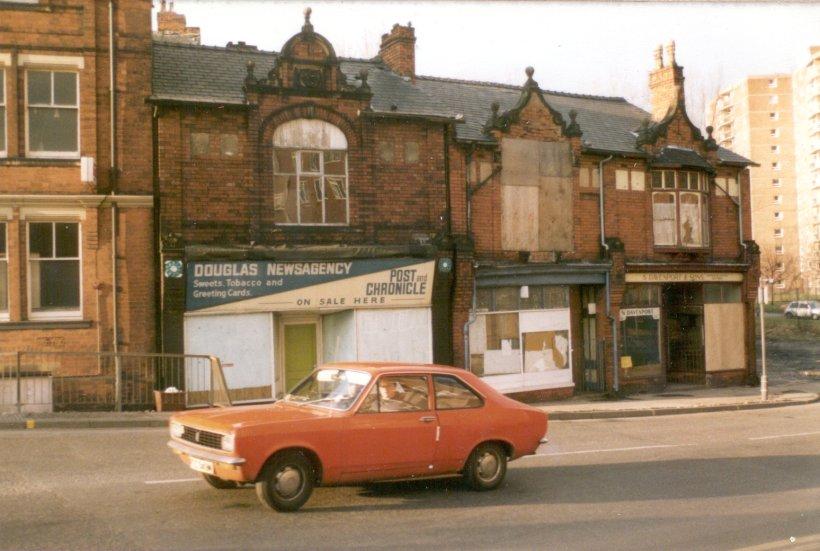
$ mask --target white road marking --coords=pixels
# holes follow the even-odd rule
[[[617,448],[603,449],[584,450],[565,452],[561,452],[537,454],[522,457],[521,459],[536,457],[543,457],[565,455],[614,452],[654,449],[671,448],[691,446],[694,446],[698,444],[671,444],[669,445],[655,445]]]
[[[758,437],[750,437],[749,440],[762,440],[782,438],[803,436],[816,435],[820,434],[820,431],[813,431],[815,432],[795,433],[791,434],[777,435]]]
[[[184,479],[178,479],[156,480],[144,481],[144,483],[150,485],[157,484],[176,483],[185,482],[200,481],[202,478],[186,478]]]

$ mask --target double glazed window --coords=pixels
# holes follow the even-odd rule
[[[665,170],[652,172],[654,242],[656,246],[685,247],[706,247],[709,241],[708,212],[708,178],[703,173],[695,172]]]
[[[28,251],[29,305],[32,317],[56,317],[80,315],[80,225],[75,222],[30,222],[28,226]]]
[[[279,224],[322,225],[343,225],[348,223],[349,216],[348,197],[347,140],[339,128],[323,121],[311,119],[300,119],[283,124],[277,128],[273,137],[273,195],[274,221]]]
[[[29,70],[26,74],[27,121],[27,148],[29,153],[35,156],[54,157],[73,157],[79,155],[79,108],[78,73],[65,71]]]

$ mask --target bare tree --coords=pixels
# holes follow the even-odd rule
[[[760,276],[776,284],[782,284],[786,290],[800,291],[803,287],[803,276],[798,258],[792,254],[775,254],[772,249],[767,249],[762,252],[760,262]]]

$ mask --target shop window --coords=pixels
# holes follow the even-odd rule
[[[418,142],[410,141],[404,143],[404,159],[405,163],[414,163],[418,162],[419,158],[419,146]]]
[[[435,375],[433,378],[437,410],[464,409],[483,407],[483,401],[476,393],[457,378],[453,376],[439,375]]]
[[[660,286],[649,284],[645,285],[626,285],[620,311],[622,343],[620,364],[626,378],[638,378],[662,375],[660,359]]]
[[[347,141],[340,129],[325,122],[316,120],[296,120],[279,126],[274,134],[273,165],[273,200],[275,221],[280,224],[325,225],[348,224],[348,192]]]
[[[6,113],[5,90],[5,71],[0,68],[0,156],[6,156],[7,152],[7,148],[6,143],[7,139],[6,134]]]
[[[80,223],[62,222],[30,222],[28,226],[28,269],[29,307],[32,318],[79,317],[80,313]]]
[[[736,284],[713,283],[709,284],[704,284],[703,288],[704,294],[704,303],[737,303],[741,302],[741,290],[740,285]]]
[[[239,144],[238,135],[234,134],[221,134],[220,139],[220,146],[221,156],[224,158],[233,158],[238,156],[239,152]]]
[[[203,157],[208,155],[210,147],[210,136],[208,133],[192,132],[190,135],[190,153],[191,157]]]
[[[75,157],[79,155],[79,109],[78,72],[31,70],[26,73],[27,125],[27,150],[30,155],[48,157]]]
[[[7,244],[7,225],[4,223],[0,223],[0,320],[8,320],[8,267]]]
[[[524,347],[524,373],[530,373],[562,369],[566,369],[569,365],[569,342],[568,331],[536,331],[523,333]]]
[[[655,246],[702,247],[708,245],[708,179],[705,174],[692,171],[673,171],[666,170],[652,172],[652,188],[659,190],[670,190],[653,192],[653,224]]]

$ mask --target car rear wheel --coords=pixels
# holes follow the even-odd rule
[[[203,473],[203,478],[208,484],[214,488],[219,489],[234,489],[239,487],[238,483],[234,481],[225,480],[215,476]]]
[[[476,447],[469,457],[463,473],[464,479],[468,486],[477,491],[486,491],[495,489],[503,482],[507,468],[507,455],[503,447],[495,443],[485,443]]]
[[[312,463],[300,452],[284,452],[274,457],[264,468],[256,484],[256,493],[261,502],[266,506],[281,512],[290,512],[298,510],[309,498],[312,492],[314,484],[314,469]]]
[[[785,315],[786,318],[793,318],[794,316],[794,314],[790,312],[786,312]]]

